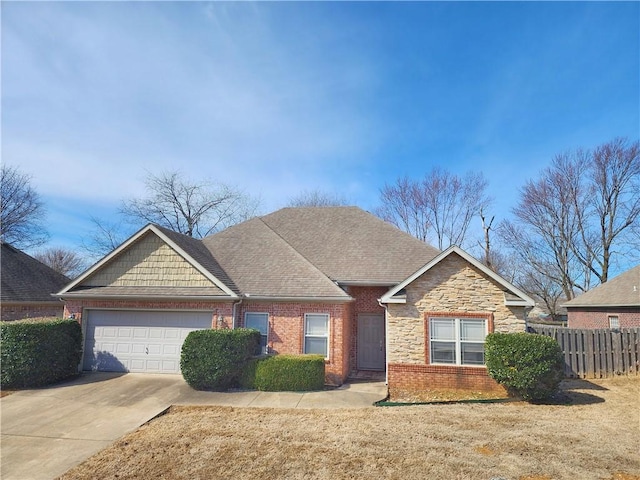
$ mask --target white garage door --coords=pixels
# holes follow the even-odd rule
[[[182,343],[190,331],[211,328],[213,312],[124,311],[90,310],[88,316],[83,370],[126,372],[179,373],[181,349]]]

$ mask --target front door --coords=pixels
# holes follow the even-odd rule
[[[358,370],[384,371],[385,367],[385,329],[384,314],[359,314],[357,322],[357,366]]]

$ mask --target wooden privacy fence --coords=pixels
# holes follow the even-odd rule
[[[640,371],[640,328],[629,328],[617,330],[607,329],[575,329],[533,325],[529,325],[529,332],[553,337],[559,344],[563,352],[565,363],[565,376],[569,377],[590,378],[601,378],[624,374],[629,375],[638,375]]]

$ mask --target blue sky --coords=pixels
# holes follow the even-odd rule
[[[74,248],[91,229],[90,216],[112,218],[123,198],[141,194],[145,173],[179,169],[188,176],[229,183],[261,198],[261,211],[274,211],[303,190],[318,189],[339,193],[368,211],[378,206],[379,188],[403,175],[419,178],[436,165],[462,175],[469,170],[481,171],[489,180],[497,220],[506,218],[518,199],[518,189],[548,164],[554,155],[577,147],[592,147],[622,135],[637,140],[640,130],[640,3],[554,2],[264,3],[150,2],[2,2],[2,161],[29,173],[48,206],[51,244]]]

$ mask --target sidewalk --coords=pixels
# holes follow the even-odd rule
[[[387,388],[385,382],[359,382],[347,383],[338,388],[312,392],[271,392],[249,391],[217,392],[201,392],[190,389],[186,390],[182,389],[180,396],[172,403],[175,405],[215,405],[244,407],[328,409],[343,408],[358,408],[371,407],[375,402],[385,399],[387,395]]]

